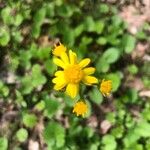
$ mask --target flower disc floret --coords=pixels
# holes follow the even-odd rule
[[[82,80],[83,76],[83,72],[79,66],[80,65],[73,65],[64,70],[65,78],[68,82],[73,83],[78,83]]]
[[[81,116],[85,117],[84,116],[87,112],[88,111],[88,107],[86,103],[82,101],[77,102],[74,106],[73,111],[74,114],[75,112],[77,116],[81,115]]]
[[[106,80],[105,82],[105,79],[103,79],[100,85],[100,89],[101,93],[105,96],[109,96],[112,88],[112,81],[110,80]]]

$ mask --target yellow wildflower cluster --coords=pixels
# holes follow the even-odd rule
[[[89,58],[86,58],[80,61],[77,58],[77,57],[76,53],[71,50],[67,51],[67,49],[63,44],[59,43],[59,45],[54,48],[53,52],[52,52],[54,56],[53,61],[60,69],[57,70],[54,75],[56,75],[55,76],[52,81],[55,85],[54,84],[54,89],[57,90],[65,89],[66,94],[70,96],[71,98],[75,98],[78,94],[80,89],[80,83],[84,83],[86,85],[90,86],[98,83],[98,79],[91,75],[95,72],[95,68],[93,67],[88,67],[91,61]],[[73,109],[73,113],[76,113],[78,117],[79,115],[83,116],[87,113],[88,107],[86,103],[82,100],[79,100],[75,105]],[[100,85],[100,89],[101,93],[105,96],[108,96],[110,93],[112,87],[112,83],[111,80],[106,81],[103,79],[101,84]]]

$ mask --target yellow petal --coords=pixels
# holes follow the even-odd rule
[[[80,67],[83,68],[87,66],[90,62],[90,59],[88,58],[84,58],[86,59],[81,60],[79,64]]]
[[[55,77],[57,78],[53,78],[52,81],[52,82],[56,84],[60,82],[62,79],[61,77]]]
[[[64,71],[56,71],[54,75],[57,76],[63,76],[64,75]]]
[[[55,90],[59,90],[66,86],[67,82],[64,77],[65,76],[60,76],[55,78],[51,81],[56,84],[54,87]]]
[[[73,84],[71,83],[67,85],[66,92],[70,97],[75,98],[77,95],[79,89],[79,85],[77,84]]]
[[[64,83],[58,84],[57,83],[54,87],[55,90],[60,90],[66,86],[66,85],[65,81]]]
[[[66,53],[67,52],[62,52],[60,56],[63,62],[67,64],[69,64],[69,59]]]
[[[65,46],[64,45],[60,43],[60,45],[59,46],[55,46],[55,48],[52,52],[54,56],[56,56],[60,57],[62,52],[65,52],[67,50]]]
[[[83,69],[84,74],[89,75],[94,73],[95,72],[95,68],[91,67],[90,67]]]
[[[69,53],[70,64],[76,64],[77,60],[77,58],[76,53],[72,52],[72,50],[70,50]]]
[[[95,84],[93,83],[98,83],[98,82],[97,78],[96,78],[92,76],[86,76],[83,78],[83,82],[88,85]]]
[[[56,65],[64,69],[65,67],[66,69],[66,64],[61,60],[57,58],[54,58],[53,61]]]

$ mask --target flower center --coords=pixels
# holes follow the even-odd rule
[[[87,104],[81,101],[79,102],[77,102],[74,107],[73,112],[77,114],[77,116],[82,115],[83,117],[85,113],[87,113],[88,108]]]
[[[83,76],[83,72],[79,66],[77,65],[73,65],[64,70],[65,77],[68,82],[71,83],[78,83],[82,80]]]

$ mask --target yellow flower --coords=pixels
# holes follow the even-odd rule
[[[61,90],[61,89],[66,87],[66,93],[73,98],[75,98],[78,93],[79,89],[79,85],[81,81],[87,85],[91,85],[98,82],[98,81],[95,77],[91,76],[89,76],[95,72],[95,68],[91,67],[84,68],[90,63],[90,59],[88,58],[86,58],[78,62],[77,59],[76,53],[75,53],[70,50],[68,56],[65,52],[61,54],[60,59],[55,57],[53,60],[54,63],[63,69],[56,72],[55,75],[56,77],[51,81],[55,84],[54,89],[57,90]]]
[[[105,96],[109,96],[112,88],[112,81],[110,80],[105,81],[105,79],[103,79],[100,85],[100,89],[101,93]]]
[[[65,53],[67,49],[66,48],[63,44],[60,43],[57,47],[55,44],[55,48],[52,52],[54,56],[60,57],[60,56],[64,51]]]
[[[86,103],[82,101],[77,102],[74,106],[73,111],[74,114],[75,112],[77,116],[82,115],[84,117],[85,114],[87,113],[88,107]]]

